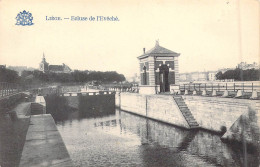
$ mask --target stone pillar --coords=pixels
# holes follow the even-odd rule
[[[178,57],[174,57],[174,64],[175,78],[175,84],[178,85],[179,85],[179,68]]]
[[[155,78],[154,67],[155,69],[154,61],[154,57],[150,57],[148,58],[149,66],[149,72],[148,70],[149,74],[149,85],[155,85]]]
[[[228,90],[225,90],[223,96],[221,97],[225,97],[229,96],[229,94]]]
[[[203,90],[202,92],[202,96],[206,96],[207,94],[206,90]]]
[[[240,97],[244,95],[244,92],[242,90],[238,90],[236,96],[236,97]]]
[[[217,94],[216,90],[213,90],[212,95],[213,96],[217,96]]]
[[[252,94],[253,95],[249,98],[253,99],[257,99],[257,91],[253,91]]]

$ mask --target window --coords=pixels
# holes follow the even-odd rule
[[[143,76],[143,85],[147,85],[147,77],[146,66],[143,67],[143,73],[144,71]]]

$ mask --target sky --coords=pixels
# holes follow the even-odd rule
[[[179,72],[206,71],[227,67],[234,67],[240,62],[245,61],[249,63],[255,62],[259,63],[260,53],[260,9],[258,0],[160,0],[148,0],[144,1],[128,0],[19,0],[0,0],[0,64],[5,64],[8,66],[25,66],[38,68],[44,52],[48,64],[60,64],[64,63],[73,69],[84,70],[111,71],[116,71],[127,76],[132,76],[138,72],[138,61],[137,57],[143,53],[143,48],[150,49],[155,46],[155,41],[159,40],[160,45],[175,52],[180,53],[179,62]],[[64,19],[72,16],[88,17],[105,16],[111,16],[118,17],[119,21],[112,22],[84,21],[73,21]],[[24,10],[29,11],[33,16],[33,26],[18,26],[15,19],[18,13]],[[60,17],[64,20],[58,21],[46,21],[46,17]]]

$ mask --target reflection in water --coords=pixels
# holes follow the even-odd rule
[[[98,108],[103,111],[94,110],[100,114],[93,113],[89,107],[88,110],[81,110],[86,107],[82,107],[80,111],[70,113],[62,120],[57,121],[57,126],[61,134],[72,159],[76,166],[190,166],[244,166],[244,161],[243,150],[233,146],[222,142],[219,135],[213,134],[203,131],[189,131],[142,117],[121,111],[109,110],[106,112],[105,108]],[[259,162],[257,151],[247,153],[247,166],[258,166]]]

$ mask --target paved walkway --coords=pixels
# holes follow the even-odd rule
[[[49,166],[62,167],[69,167],[73,166],[72,161],[67,151],[66,147],[51,115],[49,114],[44,114],[42,115],[32,115],[26,138],[25,144],[23,149],[22,156],[20,163],[20,167],[46,166],[51,167]]]
[[[27,130],[28,129],[30,116],[24,116],[28,113],[29,115],[30,109],[30,102],[24,102],[7,111],[11,115],[4,115],[0,116],[0,165],[1,163],[2,167],[7,166],[7,167],[12,166],[18,167],[23,148],[25,141]]]
[[[30,108],[31,102],[24,102],[18,105],[13,109],[11,110],[14,111],[15,111],[17,115],[18,118],[24,118],[26,116],[30,115]]]

